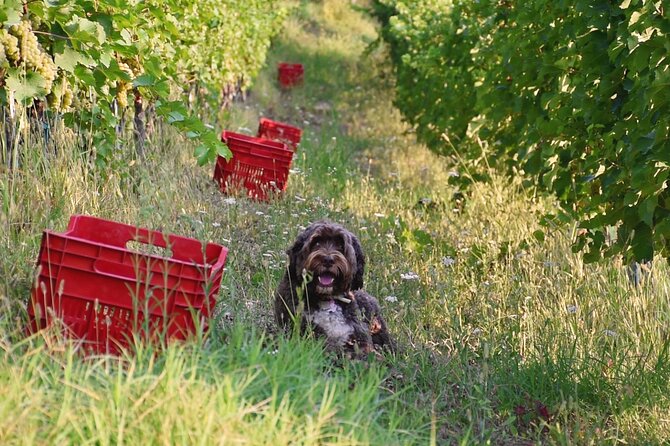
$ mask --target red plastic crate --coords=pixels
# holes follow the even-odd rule
[[[214,174],[214,179],[224,193],[229,193],[242,187],[246,189],[249,197],[261,200],[267,200],[285,190],[292,161],[293,153],[285,143],[241,134],[223,130],[221,137],[223,142],[227,144],[233,155],[232,160],[226,161],[221,155],[217,159]]]
[[[89,216],[76,215],[71,217],[68,228],[63,234],[44,230],[37,266],[37,275],[28,306],[31,333],[51,325],[55,318],[61,319],[66,337],[81,339],[85,353],[105,353],[118,354],[132,344],[134,338],[164,343],[171,339],[183,339],[196,332],[197,327],[207,330],[207,320],[215,304],[215,297],[220,287],[227,251],[225,247],[211,243],[205,245],[194,239],[162,233]],[[172,253],[164,256],[133,251],[126,246],[129,241],[148,245],[147,249],[155,250],[162,248]]]
[[[302,133],[302,129],[281,122],[275,121],[265,118],[261,118],[259,122],[258,137],[283,142],[295,152],[301,139]]]
[[[278,78],[280,86],[284,88],[288,88],[303,82],[304,78],[304,68],[302,64],[294,63],[278,63]]]

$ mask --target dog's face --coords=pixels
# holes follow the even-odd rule
[[[358,240],[354,235],[340,225],[326,221],[319,221],[311,225],[299,235],[295,243],[287,252],[289,256],[290,263],[289,267],[292,278],[297,285],[303,285],[303,269],[311,279],[307,285],[307,292],[322,299],[329,299],[333,296],[362,287],[365,259]]]

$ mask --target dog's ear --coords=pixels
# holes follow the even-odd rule
[[[299,234],[292,246],[288,248],[286,252],[289,258],[289,272],[294,282],[299,284],[302,280],[302,272],[301,257],[304,246],[311,236],[314,230],[312,226],[310,226]]]
[[[352,273],[352,280],[350,288],[351,290],[355,290],[363,288],[364,283],[363,279],[365,267],[365,256],[359,241],[355,235],[347,231],[346,232],[346,244],[348,253],[346,254],[350,261],[355,267]]]
[[[363,279],[365,267],[365,256],[363,252],[362,248],[358,239],[354,236],[352,240],[353,247],[356,255],[356,262],[357,266],[352,282],[352,286],[351,288],[355,290],[363,288],[364,284],[364,279]]]

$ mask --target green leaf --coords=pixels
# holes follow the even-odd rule
[[[196,157],[198,165],[202,166],[206,164],[208,164],[207,163],[209,159],[209,151],[207,147],[203,145],[197,146],[194,152],[194,156]]]
[[[168,119],[168,123],[172,124],[183,121],[187,118],[186,117],[178,111],[173,111],[169,112],[167,117]]]
[[[80,81],[86,85],[91,86],[95,86],[97,82],[91,70],[81,65],[77,65],[74,71],[75,75]]]
[[[216,153],[217,155],[222,157],[229,161],[232,157],[232,153],[228,147],[224,144],[219,141],[219,143],[216,147]]]
[[[136,87],[143,87],[152,86],[156,84],[157,80],[155,77],[149,74],[144,74],[139,76],[133,80],[133,86]]]
[[[66,46],[62,53],[55,54],[55,64],[60,68],[73,74],[77,64],[81,64],[89,67],[93,66],[95,62],[93,60],[82,53],[72,49],[72,48]]]
[[[638,212],[641,219],[646,224],[652,228],[654,220],[654,215],[655,211],[658,206],[658,195],[653,195],[648,197],[641,202],[638,207]]]
[[[81,43],[101,44],[105,42],[106,36],[103,26],[98,23],[79,16],[74,16],[65,28],[72,40]]]
[[[4,0],[1,5],[0,10],[0,22],[5,26],[10,26],[19,23],[21,20],[23,5],[22,1],[18,0]]]
[[[24,72],[18,69],[10,70],[5,82],[8,89],[13,93],[15,100],[22,102],[27,102],[31,101],[35,98],[44,95],[46,92],[45,88],[46,82],[42,76],[32,71]]]
[[[648,261],[653,259],[654,254],[652,230],[647,224],[641,223],[635,227],[632,241],[631,243],[634,256],[633,260],[640,261]]]

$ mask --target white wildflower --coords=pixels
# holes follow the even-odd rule
[[[389,302],[394,303],[398,301],[398,298],[395,296],[392,295],[390,296],[385,297],[385,301]]]
[[[400,277],[401,277],[402,280],[412,281],[413,280],[419,280],[419,275],[411,271],[407,273],[402,273]]]
[[[573,314],[577,312],[578,308],[576,305],[568,305],[566,308],[567,312],[571,314]]]
[[[456,262],[457,261],[453,258],[449,256],[446,256],[442,258],[442,262],[445,267],[449,267],[453,266]]]
[[[225,198],[223,201],[225,204],[232,205],[236,204],[236,199],[233,197],[227,197],[229,198]]]

